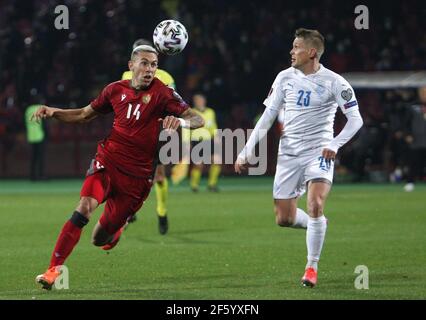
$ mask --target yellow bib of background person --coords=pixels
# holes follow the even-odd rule
[[[155,75],[156,79],[157,78],[166,85],[173,88],[174,89],[176,88],[174,78],[166,71],[161,69],[157,69]],[[130,80],[132,77],[132,71],[125,71],[122,76],[122,80]]]
[[[43,141],[45,137],[45,134],[43,128],[42,122],[31,121],[32,114],[41,106],[36,104],[37,105],[31,105],[26,109],[25,114],[25,123],[27,130],[27,141],[30,143],[39,143]]]
[[[194,141],[209,140],[213,139],[216,134],[217,130],[217,126],[215,112],[212,108],[207,108],[203,111],[202,112],[194,108],[193,110],[197,113],[203,118],[205,122],[205,126],[201,128],[193,130],[191,130],[191,141]]]

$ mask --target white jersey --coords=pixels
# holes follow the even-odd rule
[[[327,146],[333,138],[333,127],[335,115],[338,105],[344,113],[358,109],[358,104],[352,87],[343,77],[320,65],[320,69],[314,74],[305,75],[299,70],[291,67],[279,73],[274,82],[268,96],[264,101],[265,106],[279,112],[284,109],[284,132],[280,140],[279,154],[298,155],[317,148]]]

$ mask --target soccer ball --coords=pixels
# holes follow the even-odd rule
[[[153,33],[153,42],[157,50],[162,53],[169,55],[174,55],[180,53],[185,47],[188,41],[188,34],[184,25],[179,22],[175,20],[164,20],[157,25]]]

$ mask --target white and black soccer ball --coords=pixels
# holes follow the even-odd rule
[[[182,52],[186,45],[188,41],[188,34],[185,27],[179,21],[173,20],[164,20],[158,24],[154,30],[153,35],[153,41],[154,45],[159,52],[169,55],[174,55]]]

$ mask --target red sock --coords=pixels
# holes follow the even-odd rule
[[[55,246],[54,250],[52,254],[49,268],[60,265],[63,265],[64,262],[78,242],[81,234],[83,225],[79,225],[79,223],[75,223],[75,219],[73,223],[74,215],[71,219],[66,222],[62,229]]]

